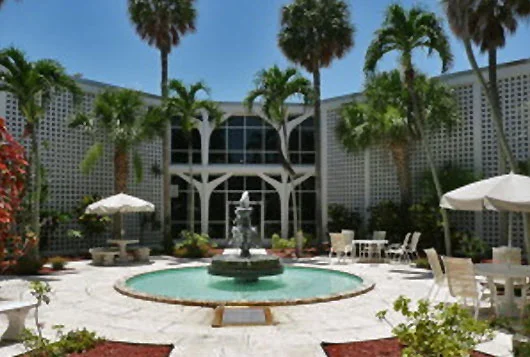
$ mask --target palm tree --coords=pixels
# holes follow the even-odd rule
[[[115,90],[107,89],[97,95],[92,113],[79,113],[69,125],[72,128],[81,128],[94,137],[95,142],[87,151],[83,160],[80,165],[82,172],[87,174],[92,170],[103,155],[105,148],[102,138],[106,137],[113,147],[114,155],[114,193],[127,192],[128,186],[130,159],[132,160],[136,181],[140,182],[143,177],[143,165],[138,149],[141,144],[154,138],[165,126],[166,119],[159,108],[148,109],[143,101],[140,92],[126,89]],[[121,215],[116,215],[114,222],[114,235],[115,239],[120,239]]]
[[[298,216],[298,206],[296,200],[295,185],[296,173],[289,157],[289,133],[287,128],[289,120],[289,113],[287,102],[290,99],[298,97],[302,99],[305,104],[309,104],[313,99],[313,89],[310,81],[302,76],[296,68],[287,68],[284,72],[277,66],[258,72],[255,83],[256,88],[250,91],[244,101],[245,106],[251,112],[255,102],[260,98],[263,112],[267,119],[276,129],[280,137],[280,143],[279,152],[282,163],[282,165],[288,174],[291,184],[291,190],[293,206],[293,216],[294,226],[297,238],[296,251],[297,256],[300,257],[302,253],[302,241],[301,226]]]
[[[412,194],[409,153],[411,143],[415,138],[409,122],[407,100],[401,79],[399,71],[395,70],[391,72],[385,72],[369,77],[365,87],[364,94],[365,99],[361,102],[354,101],[347,104],[342,108],[341,113],[342,118],[336,128],[336,134],[343,146],[350,152],[358,152],[375,145],[382,146],[390,151],[396,168],[402,206],[407,210],[412,202]]]
[[[67,75],[65,70],[57,61],[46,59],[30,62],[23,52],[13,47],[0,51],[0,91],[10,92],[18,101],[18,108],[26,119],[26,125],[25,132],[30,136],[30,173],[31,183],[30,210],[31,214],[30,223],[31,229],[38,239],[40,235],[40,208],[42,184],[42,174],[40,154],[39,127],[41,120],[45,117],[46,111],[55,94],[60,91],[66,91],[72,94],[74,103],[77,103],[81,96],[81,91],[73,78]],[[31,258],[38,259],[38,243],[30,254]]]
[[[178,46],[183,35],[195,31],[196,11],[193,0],[128,0],[128,7],[130,19],[135,26],[137,34],[150,45],[160,50],[161,68],[161,93],[163,101],[168,97],[168,57],[173,47]],[[163,144],[163,152],[162,156],[163,166],[163,225],[164,245],[167,251],[172,251],[171,222],[171,211],[170,191],[171,177],[169,172],[171,135],[168,121],[162,138]]]
[[[378,62],[385,54],[395,51],[399,53],[399,60],[404,79],[405,86],[409,93],[413,109],[414,125],[421,139],[430,167],[434,183],[440,199],[443,194],[433,157],[428,143],[428,139],[423,127],[424,119],[424,112],[423,105],[414,84],[415,70],[413,63],[413,50],[418,49],[426,49],[429,56],[436,51],[442,62],[442,72],[446,71],[452,63],[453,59],[448,38],[441,24],[441,20],[433,13],[416,6],[407,11],[398,4],[392,4],[387,8],[382,27],[375,32],[375,37],[367,50],[364,71],[370,73],[374,71]],[[451,255],[451,238],[447,212],[442,209],[446,254]]]
[[[295,0],[292,4],[283,6],[281,16],[281,28],[278,37],[278,44],[285,56],[293,62],[300,65],[313,75],[314,103],[315,147],[316,152],[315,167],[316,207],[315,213],[316,221],[316,236],[320,243],[325,223],[322,219],[321,202],[322,189],[321,174],[321,165],[322,161],[320,131],[321,109],[321,87],[320,69],[329,67],[334,60],[344,57],[354,45],[354,37],[355,29],[351,21],[349,8],[346,2],[342,0]]]
[[[515,33],[518,27],[518,21],[525,17],[530,16],[530,2],[526,0],[443,0],[444,5],[450,26],[453,32],[464,44],[469,61],[482,86],[492,110],[492,115],[502,154],[507,161],[512,171],[517,172],[517,163],[507,141],[504,131],[497,81],[497,51],[505,46],[507,33],[511,34]],[[489,84],[485,79],[477,63],[473,50],[472,43],[480,47],[481,52],[488,52],[488,74]],[[500,160],[503,166],[503,160]]]
[[[190,189],[188,203],[188,209],[189,229],[193,234],[195,231],[195,195],[193,179],[193,171],[192,132],[197,129],[203,117],[202,114],[206,113],[209,121],[215,125],[219,124],[222,118],[223,114],[216,103],[207,99],[199,99],[198,97],[201,93],[209,94],[210,90],[203,82],[199,82],[186,86],[181,80],[171,80],[169,84],[169,91],[175,94],[169,96],[166,102],[166,107],[170,117],[178,118],[181,129],[187,138],[188,144],[188,153],[189,175],[190,180],[189,185]]]

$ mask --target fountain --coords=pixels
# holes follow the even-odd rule
[[[265,276],[278,275],[284,273],[284,268],[278,257],[269,255],[251,255],[250,250],[251,246],[256,245],[259,238],[255,228],[251,224],[251,217],[252,209],[250,205],[249,193],[245,190],[239,202],[239,207],[235,208],[236,218],[234,221],[235,226],[232,229],[232,243],[240,248],[240,254],[215,256],[208,268],[208,273],[212,275],[235,278],[237,281],[245,283],[257,282],[260,277]]]

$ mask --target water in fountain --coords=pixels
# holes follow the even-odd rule
[[[269,255],[251,255],[250,250],[251,246],[255,246],[259,239],[256,229],[251,225],[251,217],[252,209],[250,205],[249,193],[245,190],[239,202],[239,206],[235,210],[236,218],[234,221],[235,225],[232,229],[232,243],[239,245],[240,251],[240,255],[222,255],[214,257],[208,269],[209,274],[234,278],[242,282],[256,282],[262,276],[268,276],[282,274],[284,269],[278,257]]]

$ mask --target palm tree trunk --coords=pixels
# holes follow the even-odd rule
[[[129,159],[128,154],[126,149],[118,146],[116,146],[114,150],[114,175],[115,179],[114,184],[114,188],[115,194],[127,192],[127,184],[129,168]],[[121,214],[115,214],[113,218],[113,239],[121,239],[122,237],[121,233],[122,229],[122,221],[123,219]]]
[[[321,247],[324,231],[326,231],[326,222],[323,222],[322,215],[322,192],[321,169],[321,165],[322,159],[320,121],[321,123],[321,92],[320,69],[318,68],[313,71],[313,81],[315,98],[314,107],[314,131],[315,153],[315,233],[319,251]]]
[[[162,151],[163,180],[162,184],[163,188],[163,241],[164,248],[167,253],[172,253],[173,247],[171,232],[171,201],[170,192],[171,178],[169,170],[171,153],[170,150],[171,136],[170,123],[168,119],[165,125],[165,131],[162,140]],[[166,50],[161,50],[161,88],[162,102],[168,97],[168,54]]]
[[[463,41],[467,56],[472,68],[480,82],[485,93],[489,104],[492,110],[492,116],[496,130],[497,137],[502,151],[510,167],[511,171],[517,172],[517,164],[508,144],[503,127],[502,114],[498,100],[496,101],[491,90],[486,81],[479,67],[474,54],[471,43],[469,39],[464,39]]]
[[[422,145],[423,145],[432,176],[435,187],[439,200],[441,200],[443,193],[436,167],[423,126],[424,118],[419,99],[415,91],[414,85],[415,73],[411,63],[408,63],[405,67],[405,82],[408,91],[412,99],[412,102],[414,114],[414,123],[418,131]],[[450,256],[452,255],[451,248],[451,235],[449,223],[449,218],[446,209],[439,209],[442,216],[444,235],[444,239],[446,251],[446,255]]]
[[[188,209],[188,213],[189,231],[193,233],[195,232],[195,189],[193,181],[193,155],[192,138],[190,133],[188,141],[188,155],[189,173],[190,181],[189,185],[190,189],[189,190]]]
[[[412,183],[409,164],[409,153],[407,144],[400,144],[398,145],[391,145],[390,149],[392,154],[393,159],[396,166],[397,175],[399,188],[400,189],[401,203],[402,207],[409,207],[412,202],[412,191],[411,187]]]
[[[31,160],[30,165],[32,189],[31,190],[31,215],[30,226],[37,239],[40,239],[40,207],[42,179],[42,172],[40,168],[41,164],[40,159],[40,153],[38,133],[39,128],[38,121],[34,120],[30,126],[31,138]],[[28,258],[37,261],[39,258],[39,245],[37,241],[33,248],[28,253]]]

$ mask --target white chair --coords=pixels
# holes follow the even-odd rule
[[[469,298],[472,302],[474,307],[474,316],[476,320],[478,317],[480,306],[480,302],[489,299],[492,308],[496,308],[495,299],[495,294],[489,293],[487,291],[479,282],[476,278],[472,261],[470,258],[464,258],[442,257],[445,269],[450,295],[462,301],[466,306]],[[491,285],[489,290],[493,291]]]
[[[371,258],[375,256],[377,253],[378,258],[381,258],[381,251],[378,246],[372,244],[368,244],[367,246],[361,248],[360,251],[360,255],[364,257],[365,258]],[[372,240],[385,240],[386,236],[386,231],[374,231],[372,236]]]
[[[355,254],[353,251],[354,247],[353,242],[355,236],[355,232],[352,230],[342,230],[341,233],[343,236],[346,244],[345,253],[350,253],[351,258],[353,262],[353,259]]]
[[[386,237],[387,232],[385,231],[375,231],[374,230],[372,239],[375,240],[384,240]]]
[[[388,249],[386,251],[386,256],[390,258],[391,260],[395,260],[399,255],[399,261],[400,261],[405,257],[406,259],[407,255],[407,250],[412,233],[407,233],[403,242],[401,245],[397,244],[390,245]]]
[[[432,286],[427,295],[427,299],[432,300],[430,299],[435,299],[438,294],[440,290],[447,282],[446,277],[441,267],[439,256],[434,248],[424,249],[433,275],[434,282]]]
[[[329,263],[331,264],[332,260],[331,260],[333,252],[334,253],[335,253],[337,257],[337,262],[340,262],[341,258],[345,256],[346,256],[346,242],[343,235],[340,233],[330,233],[330,240],[331,244],[329,256]]]
[[[406,253],[409,257],[411,261],[415,258],[418,259],[417,246],[422,233],[419,232],[414,232],[412,235],[411,239],[410,244],[406,249]]]

